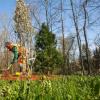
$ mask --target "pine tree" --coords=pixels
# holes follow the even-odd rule
[[[23,44],[28,37],[29,33],[32,33],[33,30],[32,27],[31,19],[29,15],[29,10],[27,6],[25,4],[24,0],[17,0],[17,3],[15,13],[14,19],[15,25],[15,33],[18,33],[18,36],[21,42],[23,41]]]
[[[51,32],[49,30],[48,26],[47,26],[44,24],[42,24],[41,30],[40,30],[38,34],[37,33],[35,40],[36,38],[36,46],[35,44],[36,52],[36,56],[37,54],[35,65],[35,71],[37,71],[41,72],[46,73],[50,71],[52,72],[55,67],[61,67],[62,61],[62,57],[60,53],[56,50],[56,42],[55,35]]]

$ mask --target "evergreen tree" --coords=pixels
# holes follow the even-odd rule
[[[35,63],[35,71],[44,72],[42,73],[47,73],[48,71],[52,72],[55,67],[60,67],[62,64],[62,57],[60,53],[56,50],[56,42],[55,35],[51,32],[50,32],[48,27],[44,24],[42,24],[41,29],[38,34],[37,34],[35,38],[36,40],[36,46],[35,44],[36,51],[36,55],[37,55]]]

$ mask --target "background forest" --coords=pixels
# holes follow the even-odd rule
[[[13,56],[12,54],[8,52],[4,45],[6,41],[11,41],[14,43],[20,43],[28,49],[30,53],[29,58],[35,57],[36,58],[34,63],[32,63],[33,73],[55,74],[99,74],[100,70],[100,16],[100,1],[98,0],[16,0],[16,4],[12,18],[8,18],[6,14],[2,14],[0,18],[0,69],[5,68],[7,68],[11,60],[11,56]]]

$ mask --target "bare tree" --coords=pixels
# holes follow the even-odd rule
[[[31,21],[34,21],[34,28],[36,29],[40,29],[41,24],[40,13],[41,9],[40,11],[40,4],[39,0],[38,1],[37,0],[33,1],[29,1],[31,2],[27,1],[28,7],[30,9],[30,13],[33,20]]]
[[[83,75],[84,73],[84,68],[82,59],[81,46],[81,40],[79,30],[77,19],[77,15],[75,13],[74,7],[73,0],[70,0],[70,1],[72,12],[74,24],[76,31],[76,33],[78,45],[80,58],[82,70]]]
[[[85,40],[86,50],[86,55],[88,67],[88,73],[89,75],[91,71],[89,61],[89,57],[88,59],[89,56],[88,51],[88,47],[87,34],[86,29],[88,16],[87,13],[87,9],[86,9],[88,1],[89,0],[85,0],[83,3],[84,16],[84,20],[83,31]]]
[[[100,34],[98,34],[95,39],[94,42],[96,46],[100,47]]]
[[[63,15],[63,0],[61,0],[61,26],[62,38],[62,51],[64,63],[63,64],[64,69],[63,67],[64,71],[65,71],[65,65],[66,61],[65,54],[65,44],[64,37],[65,39],[64,32],[64,28]]]

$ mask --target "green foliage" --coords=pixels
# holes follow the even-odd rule
[[[60,53],[56,50],[56,42],[55,35],[53,33],[49,31],[48,27],[44,24],[42,24],[41,30],[40,30],[38,34],[37,33],[35,40],[36,38],[36,43],[35,48],[36,46],[36,55],[37,55],[35,63],[35,71],[37,71],[45,73],[49,71],[53,72],[51,71],[56,67],[61,67],[61,65],[63,61],[62,62],[62,57]]]
[[[59,76],[55,77],[55,80],[49,80],[46,78],[42,80],[32,81],[27,80],[25,81],[6,81],[0,80],[0,100],[100,100],[100,76],[93,77],[87,76]]]

